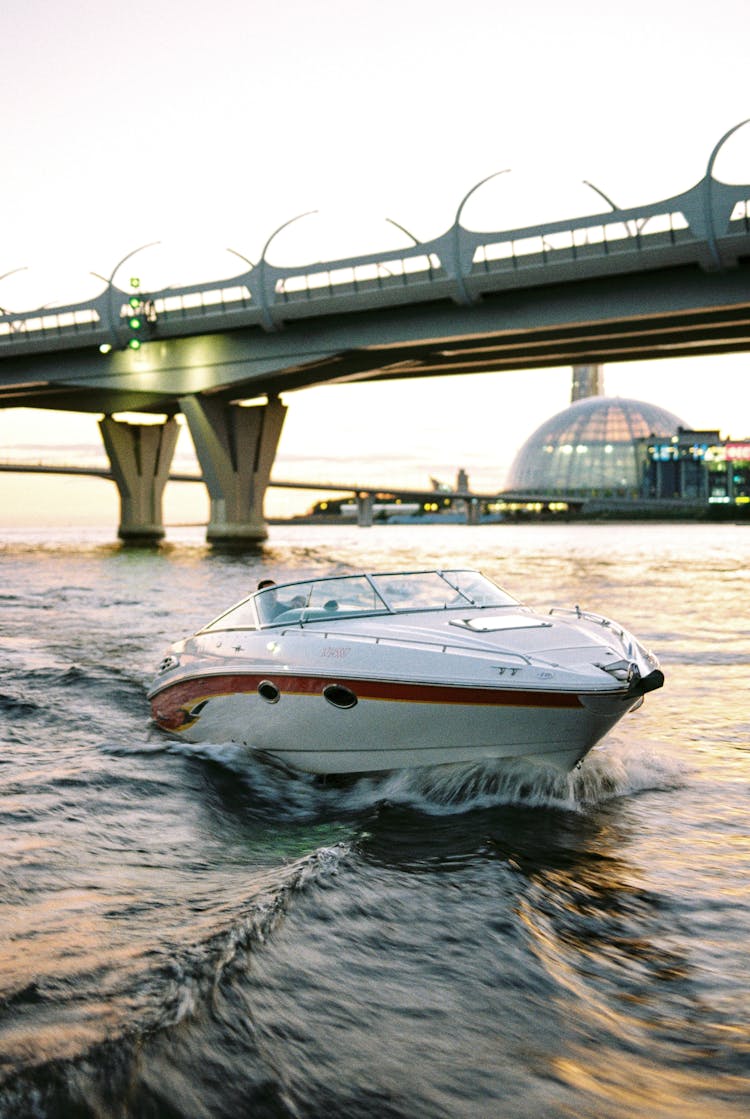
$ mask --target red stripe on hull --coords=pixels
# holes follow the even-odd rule
[[[582,704],[576,693],[419,683],[406,683],[338,677],[292,676],[264,674],[224,674],[213,676],[202,676],[168,685],[152,699],[152,711],[155,721],[166,730],[184,729],[195,721],[190,710],[200,701],[229,695],[254,693],[261,682],[267,680],[273,683],[283,695],[313,695],[322,693],[324,688],[334,683],[348,688],[361,700],[419,703],[571,709],[580,709]]]

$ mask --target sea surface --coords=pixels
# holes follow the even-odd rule
[[[266,546],[248,555],[211,554],[197,529],[175,529],[161,550],[127,550],[112,543],[113,529],[5,530],[0,538],[0,1117],[387,1119],[630,1119],[747,1119],[750,1097],[750,527],[728,525],[531,525],[341,528],[273,526]],[[223,742],[197,749],[174,742],[150,724],[146,688],[165,647],[255,588],[259,578],[440,565],[477,567],[532,606],[579,605],[619,619],[659,655],[667,681],[565,780],[490,765],[405,772],[339,784],[282,772]]]

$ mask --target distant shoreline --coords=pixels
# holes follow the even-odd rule
[[[727,523],[750,524],[750,505],[717,505],[699,507],[659,509],[641,507],[626,511],[622,508],[600,509],[559,513],[522,512],[480,519],[476,525],[510,525],[527,524],[622,523]],[[266,524],[273,525],[358,526],[358,518],[350,516],[302,514],[288,517],[266,517]],[[374,525],[389,527],[451,525],[465,528],[468,521],[438,516],[408,518],[373,520]]]

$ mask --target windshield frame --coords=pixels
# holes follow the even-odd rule
[[[272,629],[290,625],[299,626],[346,619],[473,609],[501,609],[523,605],[481,572],[468,568],[426,568],[405,571],[343,574],[317,577],[272,585],[256,591],[227,610],[199,630],[200,634],[235,630]],[[401,581],[403,590],[408,590],[411,580],[417,588],[420,575],[426,579],[436,576],[448,586],[442,602],[416,602],[407,598],[400,602],[395,581]],[[366,607],[340,608],[330,591],[348,582],[367,589],[373,604]],[[288,607],[279,613],[272,606],[282,594]],[[489,601],[479,601],[475,594],[478,589],[489,591]],[[323,599],[323,605],[309,605],[313,597]],[[297,598],[304,599],[304,604],[291,605]],[[230,624],[236,614],[241,621]],[[387,581],[391,584],[391,596],[388,593]],[[475,596],[470,592],[473,581]]]

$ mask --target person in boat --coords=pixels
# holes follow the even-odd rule
[[[271,588],[277,587],[274,579],[263,579],[258,583],[257,591],[264,590],[268,592],[260,598],[259,609],[265,622],[269,622],[283,613],[291,609],[301,608],[305,606],[305,598],[300,595],[293,597],[289,602],[281,601],[277,598],[276,590]]]

